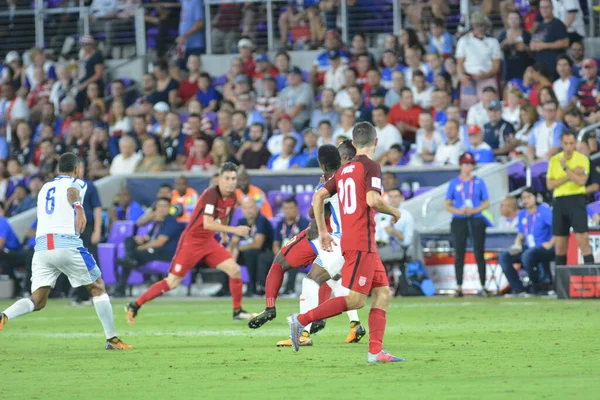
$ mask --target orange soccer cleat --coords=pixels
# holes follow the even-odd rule
[[[299,346],[312,346],[312,339],[310,338],[310,334],[306,331],[304,331],[300,337],[299,342]],[[291,339],[285,339],[287,340],[282,340],[278,342],[277,342],[276,346],[279,347],[291,347],[292,345]]]
[[[366,331],[362,325],[357,321],[353,321],[351,322],[350,323],[350,332],[349,332],[345,341],[347,343],[358,343],[366,333]]]
[[[135,319],[140,307],[134,302],[132,302],[125,307],[126,317],[127,322],[132,325],[136,323]]]
[[[0,332],[8,319],[7,318],[4,314],[0,313]]]
[[[105,349],[108,350],[131,350],[134,348],[133,347],[124,343],[117,337],[113,337],[113,338],[106,341],[106,344]]]

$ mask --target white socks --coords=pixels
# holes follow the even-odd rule
[[[110,301],[108,294],[104,293],[104,294],[92,298],[97,314],[103,326],[105,333],[106,339],[110,339],[117,336],[114,324],[114,320],[112,307]]]
[[[344,297],[349,295],[350,291],[348,288],[343,287],[340,280],[336,281],[334,280],[330,280],[326,282],[332,289],[334,297]],[[358,322],[360,321],[358,315],[357,310],[348,310],[346,313],[348,317],[350,322],[354,321]]]
[[[19,300],[12,305],[3,312],[10,321],[17,317],[30,313],[34,311],[35,306],[32,300],[28,298],[24,298]]]
[[[302,292],[300,296],[300,312],[303,313],[310,311],[318,306],[319,292],[319,285],[313,280],[309,278],[305,277],[302,282]],[[304,329],[309,332],[312,324],[308,324]]]

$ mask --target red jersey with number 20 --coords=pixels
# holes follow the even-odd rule
[[[341,215],[341,223],[343,231],[341,242],[342,252],[352,250],[370,252],[376,252],[374,210],[367,205],[367,192],[374,191],[381,193],[382,189],[380,165],[364,155],[359,155],[337,171],[333,178],[328,181],[324,186],[332,196],[337,192]]]
[[[203,192],[198,201],[195,209],[185,230],[182,235],[182,239],[191,240],[205,240],[209,237],[214,237],[215,233],[204,228],[203,223],[203,215],[213,216],[219,222],[225,222],[235,208],[236,204],[235,194],[225,197],[222,196],[217,186],[213,186],[208,188]]]

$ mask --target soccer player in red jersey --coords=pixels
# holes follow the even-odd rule
[[[391,297],[387,274],[376,249],[374,211],[392,215],[394,224],[400,217],[399,211],[386,204],[381,197],[381,167],[372,159],[377,143],[377,134],[375,128],[369,122],[360,122],[353,127],[353,143],[357,151],[356,157],[337,172],[313,197],[313,205],[315,217],[319,232],[319,239],[323,250],[332,251],[332,246],[338,245],[327,231],[324,213],[324,201],[334,194],[338,193],[341,215],[342,227],[352,227],[353,235],[342,235],[341,248],[345,260],[342,270],[342,285],[351,290],[347,297],[336,297],[303,314],[293,314],[288,317],[292,346],[295,351],[299,350],[298,342],[306,324],[316,321],[332,317],[350,309],[359,309],[364,307],[368,294],[372,294],[372,304],[369,316],[369,350],[366,362],[399,362],[405,360],[392,355],[382,349],[382,345],[386,322],[386,310],[390,303]]]
[[[153,285],[134,302],[130,303],[126,309],[126,317],[129,324],[134,324],[136,315],[143,304],[177,287],[189,271],[193,269],[201,260],[210,267],[219,269],[229,275],[229,284],[232,295],[234,319],[250,319],[251,315],[244,311],[241,306],[242,296],[242,282],[240,268],[227,251],[214,237],[215,233],[236,235],[242,237],[248,237],[251,229],[247,226],[230,227],[228,223],[236,204],[235,190],[237,183],[237,166],[231,162],[227,162],[221,167],[217,186],[210,187],[203,192],[186,228],[182,234],[167,277]]]

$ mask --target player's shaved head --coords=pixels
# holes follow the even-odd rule
[[[336,147],[330,144],[326,144],[318,148],[318,161],[321,167],[325,173],[333,173],[339,169],[341,165],[341,157],[340,153]]]
[[[79,158],[75,154],[71,152],[67,152],[62,155],[59,160],[58,167],[59,173],[68,174],[73,174],[76,170],[80,163]]]
[[[354,146],[358,149],[364,148],[371,147],[375,146],[377,137],[377,133],[374,126],[368,122],[360,122],[355,125],[352,132],[352,139]]]
[[[356,149],[352,143],[352,140],[348,139],[347,139],[338,145],[338,150],[341,156],[342,161],[342,165],[348,162],[353,158],[355,157],[356,153]]]

